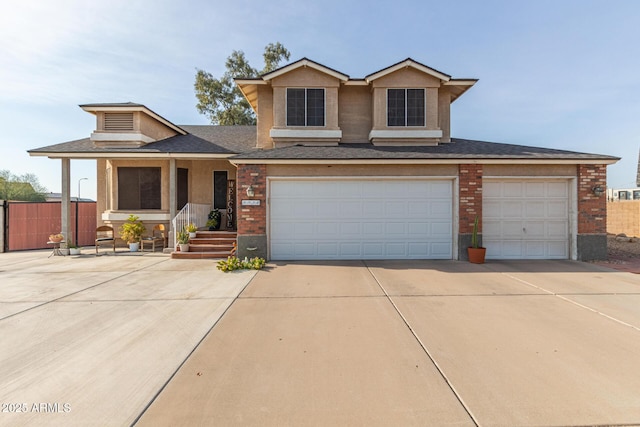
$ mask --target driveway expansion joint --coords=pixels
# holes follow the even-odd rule
[[[373,271],[365,261],[362,262],[373,278],[384,293],[386,297],[409,330],[417,342],[436,369],[472,421],[475,426],[480,426],[480,424],[465,401],[442,369],[426,346],[418,336],[406,317],[402,313]]]

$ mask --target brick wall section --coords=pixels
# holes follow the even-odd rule
[[[607,230],[607,216],[606,195],[596,196],[593,192],[593,187],[600,186],[606,190],[606,165],[578,165],[578,234],[605,234]]]
[[[483,169],[482,165],[476,164],[461,164],[459,167],[459,234],[472,233],[474,221],[477,214],[479,218],[479,232],[482,232],[482,189]]]
[[[239,235],[262,235],[266,234],[266,165],[240,164],[237,170],[237,177],[238,199],[237,205],[239,210],[237,229]],[[250,185],[254,188],[255,195],[252,200],[260,200],[260,206],[242,206],[242,200],[247,199],[246,190]]]
[[[640,237],[640,200],[631,200],[629,201],[607,202],[607,232],[613,234],[618,234],[623,233],[630,237]]]

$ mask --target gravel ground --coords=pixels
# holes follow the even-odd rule
[[[634,238],[624,237],[617,237],[614,235],[608,235],[608,250],[609,262],[620,262],[637,261],[640,257],[640,239],[633,237]]]

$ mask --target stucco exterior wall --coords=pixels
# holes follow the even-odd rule
[[[278,77],[274,78],[271,82],[273,89],[273,128],[286,128],[286,88],[325,88],[325,127],[304,127],[304,129],[338,129],[338,90],[340,83],[338,79],[310,68],[300,68]],[[260,103],[260,97],[257,102]]]
[[[177,135],[176,131],[163,124],[141,112],[136,112],[134,115],[134,126],[138,123],[138,128],[140,132],[156,140],[160,140]]]
[[[539,165],[517,164],[508,165],[502,164],[485,164],[483,168],[484,177],[518,176],[526,177],[527,176],[538,176],[542,177],[546,176],[553,177],[577,177],[577,172],[576,165]]]
[[[442,130],[443,134],[440,140],[442,142],[450,142],[451,137],[450,126],[451,128],[450,112],[451,96],[449,87],[445,86],[441,86],[438,92],[438,121],[439,119],[438,127]]]
[[[368,142],[368,136],[372,126],[372,94],[369,86],[344,86],[340,88],[338,103],[338,123],[339,127],[342,131],[342,143],[364,143]]]
[[[372,82],[373,92],[373,124],[372,128],[376,130],[398,130],[398,127],[387,127],[387,88],[426,88],[426,126],[421,126],[411,127],[411,129],[416,129],[437,130],[439,125],[438,110],[438,89],[440,86],[440,80],[434,77],[415,70],[410,68],[407,68],[377,79]]]
[[[458,169],[457,165],[267,165],[267,176],[295,176],[324,177],[329,176],[333,177],[350,176],[421,176],[430,177],[445,176],[452,177],[458,175]]]
[[[257,117],[257,147],[265,149],[269,149],[274,147],[274,143],[269,134],[270,129],[274,126],[273,91],[271,86],[262,85],[258,86],[257,107],[256,115]]]

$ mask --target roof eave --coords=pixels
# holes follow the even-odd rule
[[[614,164],[620,159],[605,158],[607,159],[541,159],[519,158],[444,158],[437,159],[435,158],[427,159],[403,158],[395,159],[386,158],[366,159],[252,159],[237,157],[228,160],[234,165],[243,164],[336,164],[393,164],[397,165],[416,164],[458,164],[462,163],[469,164],[550,164],[554,165],[565,164],[602,164],[609,165]]]

